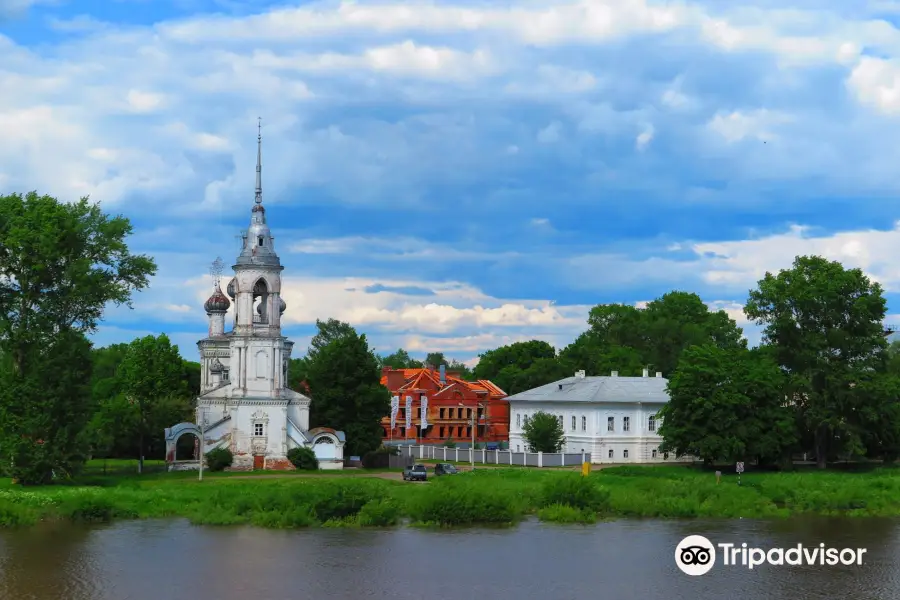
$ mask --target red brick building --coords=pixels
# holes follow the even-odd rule
[[[390,414],[381,420],[384,441],[438,444],[450,441],[462,444],[472,441],[472,414],[477,415],[476,443],[493,442],[509,442],[509,404],[505,399],[507,394],[488,380],[468,381],[461,379],[458,373],[438,371],[431,368],[399,369],[383,367],[381,383],[387,387],[393,396],[400,396],[400,405],[394,430],[390,430]],[[426,430],[420,430],[421,397],[427,397]],[[412,397],[412,427],[406,428],[406,396]]]

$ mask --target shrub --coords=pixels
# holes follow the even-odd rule
[[[504,490],[487,488],[483,486],[459,483],[455,484],[448,483],[443,485],[435,481],[410,505],[410,517],[421,523],[444,526],[487,524],[510,524],[516,521],[520,514],[515,497]]]
[[[383,527],[395,525],[398,523],[400,515],[400,509],[395,503],[389,500],[373,500],[366,503],[359,512],[358,519],[358,525],[366,527]]]
[[[456,448],[456,443],[450,439],[443,444],[444,447],[449,448]]]
[[[591,478],[578,475],[566,475],[548,480],[543,486],[541,497],[541,508],[559,504],[569,506],[576,509],[596,512],[607,509],[609,505],[609,492],[595,484]]]
[[[317,519],[322,522],[333,520],[338,520],[357,515],[361,510],[373,497],[379,499],[382,495],[381,489],[372,482],[368,481],[340,481],[323,485],[318,491],[318,495],[313,506],[313,511]]]
[[[313,450],[307,447],[297,447],[288,451],[287,456],[288,460],[292,463],[295,468],[302,470],[318,470],[318,461]]]
[[[555,504],[543,508],[538,511],[538,516],[540,520],[545,522],[566,523],[580,523],[588,524],[596,522],[596,513],[588,510],[583,510],[562,504]]]
[[[96,495],[85,495],[81,494],[67,498],[60,507],[60,513],[72,521],[86,523],[109,523],[115,518],[132,518],[136,516],[135,512],[118,509],[108,498]]]
[[[226,468],[231,466],[233,462],[233,455],[231,451],[225,448],[216,448],[206,453],[206,460],[209,470],[215,472],[222,471]]]
[[[367,469],[386,468],[390,467],[390,456],[395,456],[400,454],[399,449],[395,447],[382,446],[374,451],[367,452],[362,458],[362,466]]]

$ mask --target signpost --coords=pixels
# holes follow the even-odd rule
[[[736,471],[738,475],[738,484],[740,487],[741,483],[741,475],[744,471],[744,462],[737,462],[736,465]]]

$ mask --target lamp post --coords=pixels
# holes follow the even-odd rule
[[[200,452],[199,461],[199,481],[203,481],[203,470],[205,454],[205,435],[204,430],[205,412],[202,408],[199,409],[200,417],[199,422],[200,433],[199,448]]]
[[[476,406],[469,421],[472,432],[472,445],[470,449],[471,468],[474,472],[475,466],[475,456],[474,454],[476,442],[477,422],[477,413],[479,408],[485,408],[482,404],[476,402]],[[461,407],[466,406],[462,403],[457,404]]]

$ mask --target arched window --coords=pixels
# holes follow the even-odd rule
[[[265,379],[268,371],[268,355],[266,351],[260,350],[255,354],[256,378],[259,379]]]
[[[572,431],[575,431],[576,429],[576,418],[577,417],[573,416],[571,418],[571,427]]]
[[[586,431],[586,416],[582,416],[582,431]]]

